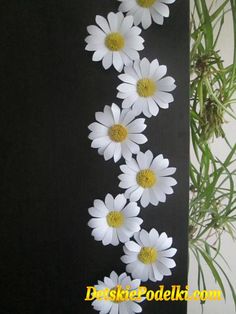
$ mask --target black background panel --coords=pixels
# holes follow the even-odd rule
[[[87,223],[89,219],[88,210],[95,198],[103,199],[107,193],[117,194],[123,192],[118,187],[119,166],[123,161],[116,164],[111,160],[107,162],[90,146],[87,126],[95,120],[94,113],[113,103],[122,104],[116,97],[116,88],[119,83],[115,69],[105,71],[100,63],[92,63],[92,53],[85,51],[86,26],[94,24],[96,14],[106,16],[109,11],[116,11],[120,2],[108,0],[85,0],[13,1],[0,1],[1,26],[0,71],[2,92],[0,93],[1,185],[0,249],[1,291],[0,314],[62,314],[95,313],[89,303],[83,301],[87,285],[92,285],[114,270],[119,273],[125,272],[125,266],[120,260],[122,245],[115,248],[111,246],[105,247],[99,242],[94,241]],[[171,277],[165,277],[162,283],[167,288],[174,284],[186,285],[187,278],[187,232],[188,210],[188,148],[189,144],[188,125],[188,83],[189,79],[188,64],[188,0],[181,0],[170,6],[171,16],[162,27],[155,24],[141,34],[145,39],[145,50],[141,52],[141,57],[158,58],[160,63],[168,65],[168,74],[174,77],[178,86],[174,93],[175,101],[168,110],[161,110],[158,116],[146,120],[148,126],[144,133],[148,138],[148,142],[142,146],[142,152],[151,149],[155,155],[161,153],[170,160],[170,166],[177,167],[175,193],[167,198],[167,202],[156,207],[150,205],[139,214],[144,220],[142,227],[148,230],[154,227],[160,232],[164,231],[174,239],[173,246],[179,250],[175,258],[177,265]],[[179,302],[146,302],[142,304],[144,314],[185,314],[187,304]],[[148,283],[149,288],[158,289],[159,283]]]

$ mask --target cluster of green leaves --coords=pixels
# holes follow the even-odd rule
[[[236,145],[231,146],[223,129],[227,114],[236,119],[233,108],[234,98],[236,90],[236,0],[225,0],[220,5],[214,0],[208,6],[205,0],[193,0],[194,4],[191,14],[191,40],[190,63],[191,76],[190,89],[190,122],[192,145],[194,153],[190,167],[190,181],[189,246],[198,263],[198,283],[199,289],[206,289],[207,285],[203,268],[203,262],[207,265],[226,298],[225,287],[225,282],[227,282],[231,290],[234,301],[236,306],[236,294],[227,272],[228,265],[221,252],[221,243],[222,235],[227,232],[233,239],[235,234],[234,223],[236,219],[236,191],[235,187],[236,169],[235,165],[236,159]],[[225,18],[233,18],[234,42],[230,43],[234,52],[234,59],[231,65],[225,67],[221,54],[217,49],[217,44],[220,37]],[[219,160],[213,153],[211,149],[211,143],[215,137],[222,137],[228,145],[230,153],[224,161]]]

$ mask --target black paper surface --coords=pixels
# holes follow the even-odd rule
[[[86,26],[94,23],[96,13],[105,16],[109,11],[116,11],[120,2],[108,0],[73,0],[25,1],[0,1],[1,21],[1,74],[1,112],[0,116],[1,134],[1,189],[0,250],[1,288],[0,314],[62,314],[95,313],[90,304],[83,301],[87,285],[92,285],[114,270],[120,274],[126,270],[120,259],[123,247],[105,247],[99,242],[94,241],[87,225],[89,218],[87,210],[96,198],[103,199],[108,192],[114,195],[123,192],[118,187],[119,163],[107,162],[90,146],[87,126],[94,121],[95,112],[114,102],[122,104],[116,97],[116,87],[120,82],[114,69],[105,71],[100,63],[92,63],[92,53],[86,52],[84,39],[87,35]],[[167,198],[167,202],[156,207],[152,206],[142,210],[140,215],[144,220],[142,227],[148,230],[154,227],[160,232],[165,232],[174,238],[173,246],[179,250],[175,258],[177,264],[172,277],[165,277],[163,283],[167,288],[174,284],[186,285],[187,267],[188,176],[188,83],[189,79],[188,66],[188,0],[182,0],[170,5],[171,15],[162,28],[155,24],[141,34],[145,39],[145,50],[141,52],[141,57],[158,58],[160,63],[168,65],[168,75],[175,77],[178,88],[174,91],[175,101],[168,110],[161,110],[158,116],[145,120],[148,126],[144,133],[150,140],[140,148],[144,151],[150,148],[155,155],[161,153],[170,160],[170,166],[177,167],[175,193]],[[142,304],[144,314],[186,314],[186,304],[173,302],[146,302]],[[158,289],[159,283],[148,284],[149,288]]]

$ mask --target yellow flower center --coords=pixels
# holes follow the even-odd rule
[[[123,49],[125,45],[125,40],[123,35],[117,32],[113,32],[106,36],[105,40],[105,44],[108,49],[112,51],[119,51]]]
[[[151,264],[157,261],[158,255],[158,253],[156,249],[152,247],[143,247],[140,251],[138,255],[138,259],[144,264]]]
[[[110,288],[109,297],[112,297],[113,301],[112,299],[112,302],[117,303],[125,302],[124,301],[124,300],[122,296],[123,296],[124,291],[128,291],[123,289],[122,290],[121,286],[117,286],[115,287],[111,289]],[[114,295],[113,292],[111,296],[111,292],[113,291],[115,291],[115,297],[114,299]],[[120,293],[117,292],[120,291]]]
[[[155,174],[153,170],[149,169],[146,169],[142,170],[137,173],[136,180],[139,185],[144,188],[150,188],[154,186],[156,184],[157,180],[156,174]]]
[[[111,211],[111,213],[110,211],[106,218],[108,225],[113,228],[117,228],[121,227],[124,223],[124,217],[123,213],[115,211]]]
[[[154,95],[157,89],[156,85],[154,80],[147,78],[142,78],[144,79],[140,79],[137,83],[137,92],[140,97],[149,97]]]
[[[126,127],[120,124],[116,124],[109,128],[108,133],[109,136],[112,141],[117,142],[122,142],[126,139],[128,135],[128,131]]]
[[[144,8],[149,8],[154,4],[156,0],[136,0],[138,5]]]

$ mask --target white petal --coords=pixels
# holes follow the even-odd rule
[[[108,129],[108,128],[101,124],[96,122],[93,123],[88,126],[88,127],[92,132],[97,133],[98,133],[99,137],[101,135],[105,136],[103,135],[107,135]]]
[[[145,103],[143,105],[143,113],[146,117],[150,118],[152,115],[149,110],[148,99],[145,99]]]
[[[144,190],[142,187],[138,187],[136,190],[131,193],[130,194],[130,201],[138,201],[142,195]]]
[[[146,128],[145,119],[141,118],[137,119],[133,121],[129,124],[127,126],[129,130],[129,133],[139,133],[145,130]]]
[[[129,234],[125,232],[124,232],[123,228],[119,228],[118,230],[117,228],[117,234],[120,241],[120,242],[125,243],[128,241],[129,241],[130,237],[130,234]]]
[[[150,63],[147,58],[143,58],[140,62],[140,66],[142,77],[146,78],[147,77],[149,76],[150,72]]]
[[[117,124],[119,123],[120,117],[120,109],[117,105],[113,103],[111,107],[112,114],[114,119],[114,123]]]
[[[154,5],[153,5],[157,12],[161,14],[161,15],[165,17],[169,17],[170,12],[168,6],[164,4],[159,2],[158,0]]]
[[[156,229],[152,228],[150,232],[149,231],[150,242],[151,240],[151,245],[154,245],[157,240],[158,240],[159,236],[159,235]]]
[[[157,264],[152,264],[152,268],[153,274],[155,281],[161,281],[163,278],[163,276],[160,272],[157,266],[155,265]]]
[[[150,13],[151,11],[151,15],[152,17],[154,22],[159,25],[163,25],[164,21],[164,17],[160,14],[157,12],[155,8],[151,8]]]
[[[101,218],[106,216],[107,212],[101,211],[100,209],[92,207],[93,208],[89,208],[89,213],[92,217]]]
[[[116,229],[113,229],[113,231],[111,243],[114,247],[115,246],[119,245],[119,239],[118,238]]]
[[[130,93],[135,92],[136,88],[134,85],[125,83],[120,84],[117,88],[118,90],[124,93]]]
[[[114,161],[115,163],[121,159],[122,153],[121,144],[119,143],[117,143],[115,149],[113,159],[114,157]]]
[[[100,210],[100,211],[105,214],[109,211],[108,210],[105,205],[103,201],[96,199],[94,201],[94,206],[95,208]]]
[[[154,192],[156,196],[156,198],[158,201],[163,203],[166,202],[166,197],[165,193],[161,190],[160,185],[161,184],[157,183],[157,186],[153,187],[152,189]]]
[[[110,275],[111,280],[115,283],[115,286],[118,282],[118,276],[116,272],[114,271],[112,271]]]
[[[122,74],[118,76],[120,80],[121,80],[126,83],[132,84],[136,86],[136,79],[132,76],[126,74]]]
[[[177,182],[174,178],[170,177],[162,177],[161,180],[163,182],[167,185],[171,186],[175,186],[177,183]]]
[[[144,222],[143,221],[141,218],[137,217],[132,217],[130,218],[126,218],[125,227],[126,229],[132,233],[132,236],[135,232],[139,232],[141,228],[140,229],[140,225]]]
[[[106,228],[107,227],[106,218],[93,218],[89,220],[88,225],[91,228],[98,228],[102,227]]]
[[[98,62],[96,61],[101,61],[107,53],[107,50],[105,49],[100,49],[102,50],[98,50],[94,52],[92,59],[93,61]]]
[[[105,204],[106,206],[109,210],[113,210],[114,208],[114,199],[111,194],[108,193],[105,198]]]
[[[164,76],[165,76],[167,71],[167,67],[164,65],[160,65],[156,70],[155,75],[154,73],[153,77],[155,80],[159,80]]]
[[[142,229],[140,232],[139,236],[141,241],[143,245],[143,246],[148,247],[149,247],[153,244],[152,243],[150,240],[148,232],[146,230]]]
[[[137,261],[137,255],[133,254],[131,255],[125,255],[121,257],[121,261],[126,264],[128,264],[134,262],[136,259]]]
[[[134,217],[138,215],[140,211],[140,207],[138,207],[136,202],[131,202],[124,208],[123,212],[126,217]]]
[[[112,158],[114,154],[116,147],[117,143],[111,142],[106,148],[104,152],[104,157],[106,161]]]
[[[140,170],[139,166],[138,166],[137,162],[133,157],[130,161],[126,161],[127,166],[131,169],[136,172]]]
[[[123,142],[121,146],[122,148],[122,153],[123,157],[127,160],[130,160],[132,157],[132,153],[127,145],[127,144],[125,141],[124,144]]]
[[[159,261],[157,263],[157,268],[162,275],[166,276],[170,276],[172,273],[168,267]]]
[[[111,32],[116,32],[118,28],[119,24],[118,26],[118,22],[117,15],[115,13],[111,12],[108,15],[108,19]]]
[[[159,114],[159,109],[155,101],[150,97],[149,99],[148,97],[148,107],[150,112],[153,116],[157,116],[158,112]]]
[[[150,10],[145,10],[143,11],[142,20],[142,25],[144,29],[146,29],[150,27],[152,22],[151,17]]]
[[[110,314],[119,314],[119,308],[118,304],[114,303],[113,304],[111,308]]]
[[[105,33],[110,33],[111,31],[107,21],[104,17],[97,15],[96,18],[96,22],[101,28]]]
[[[113,59],[112,52],[108,52],[104,57],[102,62],[103,66],[106,70],[110,68],[112,64]]]
[[[128,31],[129,32],[133,24],[133,17],[131,16],[126,16],[123,20],[120,26],[120,32],[125,35]]]
[[[120,4],[119,8],[119,11],[126,12],[130,10],[135,4],[134,0],[126,0],[128,1],[124,1]]]
[[[122,108],[130,108],[136,100],[138,97],[135,92],[131,92],[130,94],[129,92],[129,96],[125,97],[124,101],[122,103]],[[116,96],[119,98],[122,98],[120,97]]]
[[[141,248],[136,242],[132,241],[127,241],[129,242],[125,243],[125,247],[132,252],[137,252],[139,253],[141,249]]]
[[[118,194],[114,200],[114,210],[115,210],[119,211],[123,209],[126,204],[127,201],[123,194],[119,194],[119,196]]]
[[[105,33],[98,27],[95,25],[91,25],[87,27],[87,29],[88,33],[94,36],[94,37],[97,36],[104,36],[105,38]]]
[[[92,141],[91,146],[93,148],[98,148],[106,146],[111,142],[110,138],[107,136],[103,137],[101,137],[97,138]]]
[[[139,59],[139,53],[134,49],[130,48],[127,46],[125,46],[123,50],[130,59],[133,60]]]
[[[164,251],[161,252],[161,255],[165,257],[172,257],[176,254],[177,250],[175,248],[172,248],[168,249]]]
[[[165,265],[166,267],[170,268],[174,268],[176,265],[175,261],[173,259],[162,257],[160,257],[159,261]]]
[[[101,112],[96,112],[95,115],[96,120],[107,127],[109,127],[113,125],[114,124],[113,117],[111,111],[109,112],[111,113],[105,112],[107,113]]]
[[[166,168],[159,171],[159,175],[162,176],[168,176],[174,174],[176,172],[176,168],[172,167],[168,167],[170,168]]]
[[[101,227],[99,228],[97,228],[93,229],[92,234],[92,235],[96,241],[101,241],[104,237],[105,234],[107,230],[107,228]]]
[[[102,241],[103,245],[105,245],[105,246],[111,243],[112,239],[113,232],[112,228],[108,228],[106,232]]]
[[[132,77],[137,81],[139,78],[139,77],[133,67],[134,66],[126,66],[124,69],[125,74],[126,74]]]
[[[143,12],[143,8],[138,8],[134,14],[134,24],[137,25],[141,23],[142,19]]]
[[[113,64],[115,68],[118,72],[121,72],[123,68],[124,64],[122,59],[120,53],[115,51],[114,53],[113,51]]]
[[[147,207],[150,202],[149,191],[148,189],[145,189],[142,195],[141,200],[141,202],[140,200],[142,206],[145,208]]]
[[[137,154],[138,153],[140,149],[138,145],[137,144],[133,142],[128,139],[126,142],[126,144],[130,150],[133,154]]]
[[[134,302],[130,302],[130,306],[133,312],[136,313],[141,313],[142,311],[142,307],[136,303]]]
[[[162,91],[168,91],[166,92],[172,91],[176,88],[175,81],[172,77],[168,76],[169,77],[166,77],[158,81],[158,89]]]
[[[164,103],[170,103],[174,101],[174,99],[172,95],[172,94],[166,92],[158,91],[156,93],[156,99],[157,99]]]
[[[129,139],[133,141],[138,144],[143,144],[147,142],[147,137],[142,134],[129,134]]]

